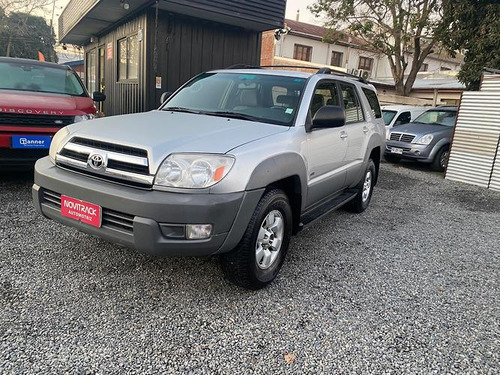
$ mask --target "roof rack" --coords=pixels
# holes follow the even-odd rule
[[[225,69],[253,69],[276,68],[285,68],[300,69],[317,70],[316,74],[333,74],[342,76],[352,78],[364,83],[369,83],[364,78],[359,76],[338,70],[333,69],[326,67],[321,68],[306,66],[277,65],[267,65],[259,66],[243,64],[237,64],[230,66]]]

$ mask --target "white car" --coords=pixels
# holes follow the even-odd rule
[[[388,134],[393,127],[409,123],[415,120],[417,117],[428,109],[428,107],[418,106],[392,105],[387,106],[382,106],[382,112],[383,118],[386,128],[386,134]]]

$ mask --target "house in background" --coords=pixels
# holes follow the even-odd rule
[[[453,58],[443,53],[431,54],[426,58],[409,99],[395,96],[394,82],[387,57],[370,49],[366,42],[361,39],[342,32],[337,35],[335,43],[328,43],[323,40],[329,30],[320,26],[305,23],[295,20],[285,19],[285,32],[277,39],[274,31],[263,32],[262,45],[261,65],[279,65],[321,67],[329,67],[363,77],[373,83],[381,93],[381,101],[386,103],[417,104],[454,104],[458,102],[465,87],[456,80],[456,74],[460,69],[463,60],[459,58]],[[407,58],[411,67],[411,56]]]
[[[258,65],[260,58],[262,32],[283,27],[286,0],[158,0],[71,0],[59,18],[59,38],[62,43],[84,46],[85,82],[90,92],[103,91],[107,97],[102,109],[108,115],[147,111],[158,107],[162,93],[174,90],[195,75],[203,71],[239,64]]]

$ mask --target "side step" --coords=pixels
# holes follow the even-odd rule
[[[300,219],[299,230],[303,229],[309,226],[326,215],[342,206],[355,198],[358,192],[357,190],[353,189],[347,191],[342,194],[328,200],[313,209],[309,210],[302,214]]]

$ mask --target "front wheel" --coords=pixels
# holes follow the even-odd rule
[[[376,175],[376,170],[374,162],[370,159],[368,163],[368,167],[364,173],[362,179],[359,183],[357,187],[357,193],[354,199],[347,203],[346,207],[350,212],[360,213],[366,210],[370,203],[375,183]]]
[[[449,155],[449,147],[447,146],[443,146],[438,152],[432,164],[432,168],[433,170],[441,172],[445,170],[448,161]]]
[[[228,253],[221,255],[221,267],[226,278],[235,284],[248,289],[260,289],[271,283],[277,275],[285,259],[292,232],[292,211],[288,198],[284,192],[278,189],[274,189],[265,193],[259,202],[249,223],[243,238],[235,249]]]

